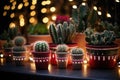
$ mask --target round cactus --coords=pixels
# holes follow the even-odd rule
[[[83,49],[79,48],[72,48],[71,51],[72,54],[83,54]]]
[[[13,41],[15,42],[13,43],[17,46],[21,46],[25,44],[26,43],[26,39],[22,36],[16,36]]]
[[[47,42],[45,41],[37,41],[35,42],[33,47],[34,51],[39,52],[45,52],[49,51],[49,46]]]
[[[68,46],[65,44],[59,44],[57,47],[57,52],[66,52],[68,50]]]

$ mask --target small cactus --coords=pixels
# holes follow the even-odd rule
[[[38,41],[36,42],[35,42],[33,47],[34,49],[34,51],[39,52],[45,52],[49,51],[49,46],[47,42],[45,41]]]
[[[21,46],[25,44],[26,43],[26,39],[22,36],[16,36],[13,41],[15,42],[13,43],[17,46]]]
[[[3,44],[3,48],[5,49],[8,48],[12,48],[13,47],[13,43],[12,40],[11,40],[8,38],[7,42]]]
[[[83,50],[80,48],[72,48],[71,51],[72,54],[79,54],[83,55]]]
[[[65,44],[61,44],[57,45],[57,49],[56,47],[57,51],[58,52],[67,52],[68,50],[68,46]]]

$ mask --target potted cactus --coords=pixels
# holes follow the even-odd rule
[[[74,24],[66,22],[65,20],[62,25],[61,23],[60,23],[56,25],[52,24],[51,24],[49,28],[49,32],[51,36],[53,44],[67,44],[68,46],[75,46],[71,44],[74,44],[72,41],[74,37],[76,31],[75,26]],[[70,44],[71,45],[69,45],[69,44]]]
[[[68,46],[65,44],[59,44],[58,46],[57,44],[56,50],[57,60],[57,64],[58,68],[66,68],[68,64]]]
[[[24,66],[26,63],[28,59],[27,56],[27,51],[25,46],[24,46],[26,43],[26,39],[22,36],[16,36],[13,40],[14,45],[12,50],[13,56],[13,60],[15,65],[18,66]]]
[[[49,58],[50,52],[48,43],[45,41],[36,41],[35,43],[34,41],[33,47],[33,51],[32,52],[34,61],[35,61],[36,70],[44,69],[48,69],[49,62]]]
[[[92,27],[87,28],[85,32],[86,38],[85,38],[87,43],[86,47],[89,59],[89,61],[90,67],[95,68],[114,68],[116,66],[117,60],[116,62],[117,58],[118,50],[118,45],[114,43],[114,42],[116,38],[114,31],[107,30],[104,25],[100,22],[99,24],[96,24],[95,28],[90,28]]]
[[[83,62],[83,58],[84,52],[83,54],[83,49],[79,48],[72,48],[71,51],[72,63],[73,70],[74,69],[81,69],[81,67]]]
[[[12,51],[13,44],[12,39],[11,41],[9,37],[7,40],[3,45],[4,55],[7,63],[8,62],[12,62],[12,56],[13,58]]]
[[[51,49],[52,47],[52,49],[57,48],[55,47],[59,44],[65,44],[69,46],[71,48],[72,47],[76,47],[77,45],[77,43],[75,42],[73,42],[74,37],[76,32],[75,25],[69,22],[69,24],[67,21],[63,21],[63,23],[59,23],[55,25],[53,24],[50,25],[49,30],[50,35],[52,40],[52,43],[49,43]],[[51,55],[51,59],[53,62],[52,58],[53,59],[55,60],[56,58],[56,57],[52,57],[54,55],[55,56],[54,51],[53,52]],[[55,64],[55,61],[54,63],[50,62],[52,63],[50,64]]]

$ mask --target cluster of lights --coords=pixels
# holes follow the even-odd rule
[[[42,22],[45,23],[49,23],[51,20],[54,21],[56,20],[56,13],[55,15],[56,10],[57,10],[55,6],[47,7],[51,5],[52,1],[53,0],[44,0],[40,2],[42,3],[41,4],[43,8],[39,11],[43,14],[47,14],[48,13],[52,14],[51,17],[47,16],[45,16],[42,18]],[[12,10],[12,11],[16,9],[19,10],[20,10],[24,7],[28,7],[30,3],[29,4],[28,0],[24,0],[18,4],[18,1],[16,0],[10,0],[10,3],[12,4],[7,5],[7,3],[4,7],[4,9],[3,16],[4,16],[8,15],[8,11],[11,10]],[[39,0],[30,0],[32,1],[30,7],[31,13],[30,11],[30,16],[29,21],[30,23],[34,23],[34,22],[36,18],[37,13],[35,9],[36,9],[36,5],[38,1]],[[25,18],[19,19],[20,20],[19,23],[21,24],[19,24],[21,27],[25,25]],[[100,10],[102,9],[95,7],[97,6],[92,7],[95,9],[93,10],[96,10],[101,17],[102,13]],[[10,15],[10,18],[14,18],[18,16],[14,13],[16,12],[12,12]],[[107,18],[111,18],[112,17],[110,13],[107,12],[106,15]],[[75,9],[77,9],[77,5],[76,4],[72,4],[72,8]],[[88,0],[81,0],[83,1],[82,4],[83,5],[85,6],[87,1]],[[67,0],[70,2],[68,3],[73,3],[74,0]],[[115,2],[119,3],[120,1],[120,0],[115,0]]]

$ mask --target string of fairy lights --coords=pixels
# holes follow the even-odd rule
[[[11,28],[16,26],[17,25],[21,27],[23,27],[30,23],[34,24],[38,22],[38,18],[41,22],[42,20],[42,23],[46,24],[50,24],[50,23],[55,21],[57,15],[60,11],[61,4],[58,2],[64,1],[62,2],[66,1],[69,3],[65,3],[66,5],[64,6],[69,6],[64,8],[71,10],[71,8],[77,9],[78,7],[78,3],[79,5],[78,1],[80,0],[13,0],[9,0],[9,3],[4,5],[4,9],[3,16],[9,16],[11,20],[10,25],[9,23],[9,27],[11,27]],[[103,13],[102,12],[101,7],[99,7],[95,5],[93,5],[93,8],[98,11],[98,15],[102,16]],[[107,12],[106,10],[106,16],[107,18],[111,18],[112,16],[106,8]],[[85,4],[89,2],[89,0],[81,0],[82,4],[83,5],[87,5]],[[120,3],[120,0],[114,0],[115,4]],[[115,21],[117,17],[118,16],[115,16]],[[115,14],[117,14],[117,13],[115,9]],[[116,5],[114,6],[115,8],[116,9]],[[69,15],[71,14],[68,11]],[[93,1],[95,0],[90,0]],[[108,1],[110,0],[105,0]],[[100,0],[96,0],[98,1]],[[39,18],[38,16],[39,14]],[[57,2],[59,3],[56,3]],[[70,6],[72,7],[69,7]]]

